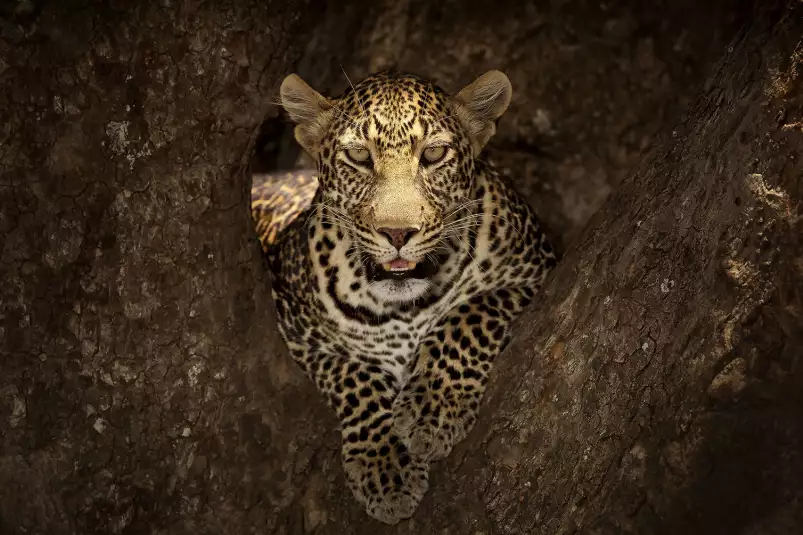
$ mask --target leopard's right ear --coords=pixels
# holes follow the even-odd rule
[[[506,110],[511,100],[512,88],[509,80],[505,74],[496,70],[490,70],[460,91],[455,98],[458,104],[458,117],[462,120],[468,131],[475,153],[479,153],[496,131],[496,122]]]
[[[333,105],[323,96],[312,88],[300,77],[296,74],[290,74],[283,81],[280,89],[281,103],[293,122],[297,124],[294,132],[297,142],[316,160],[320,144],[332,115]]]

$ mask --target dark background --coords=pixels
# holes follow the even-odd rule
[[[489,69],[502,69],[512,81],[514,96],[487,153],[515,182],[548,225],[558,248],[564,249],[627,172],[662,136],[671,135],[672,126],[683,119],[682,115],[734,35],[753,15],[751,3],[745,0],[691,1],[543,1],[539,2],[450,0],[443,1],[351,2],[320,14],[321,25],[292,69],[323,94],[338,96],[349,87],[346,75],[354,81],[386,67],[413,72],[432,79],[452,94]],[[257,169],[294,167],[299,151],[292,138],[292,130],[281,115],[267,123],[257,151],[264,158],[257,162]]]

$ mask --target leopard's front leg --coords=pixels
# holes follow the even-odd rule
[[[406,446],[392,429],[392,402],[398,391],[396,381],[392,374],[378,365],[363,361],[355,357],[306,351],[303,346],[290,343],[295,360],[306,370],[339,418],[342,438],[342,461],[347,481],[354,496],[365,508],[369,515],[383,522],[391,524],[412,516],[428,488],[429,466],[424,460],[411,456]]]
[[[395,400],[393,406],[393,422],[395,430],[414,456],[428,460],[434,460],[447,456],[455,445],[467,435],[475,423],[493,361],[510,339],[509,327],[516,316],[531,299],[534,293],[529,287],[498,290],[473,297],[469,301],[454,308],[420,344],[412,376]]]

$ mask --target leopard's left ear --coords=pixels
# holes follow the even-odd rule
[[[296,140],[313,158],[317,159],[317,154],[320,147],[320,142],[324,136],[332,114],[332,103],[311,87],[297,74],[290,74],[284,79],[280,89],[281,102],[293,122],[297,124],[294,131]]]
[[[496,70],[491,70],[482,75],[473,82],[461,90],[455,97],[457,103],[458,115],[471,136],[472,144],[476,154],[480,152],[496,131],[496,121],[506,110],[510,102],[512,94],[512,87],[509,80],[505,74]]]

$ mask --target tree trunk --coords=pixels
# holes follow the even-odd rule
[[[386,528],[368,519],[347,491],[339,463],[339,440],[334,419],[276,337],[267,277],[248,215],[246,165],[264,116],[275,115],[274,88],[296,59],[322,6],[316,3],[202,2],[140,2],[138,8],[117,11],[106,3],[20,3],[16,14],[4,11],[0,44],[0,271],[0,533],[375,533]],[[562,234],[571,246],[537,303],[518,323],[517,335],[497,366],[478,427],[447,460],[434,466],[429,492],[413,519],[390,530],[400,533],[656,533],[790,534],[803,531],[803,167],[803,3],[763,5],[716,66],[698,98],[664,144],[624,179],[584,228]]]

